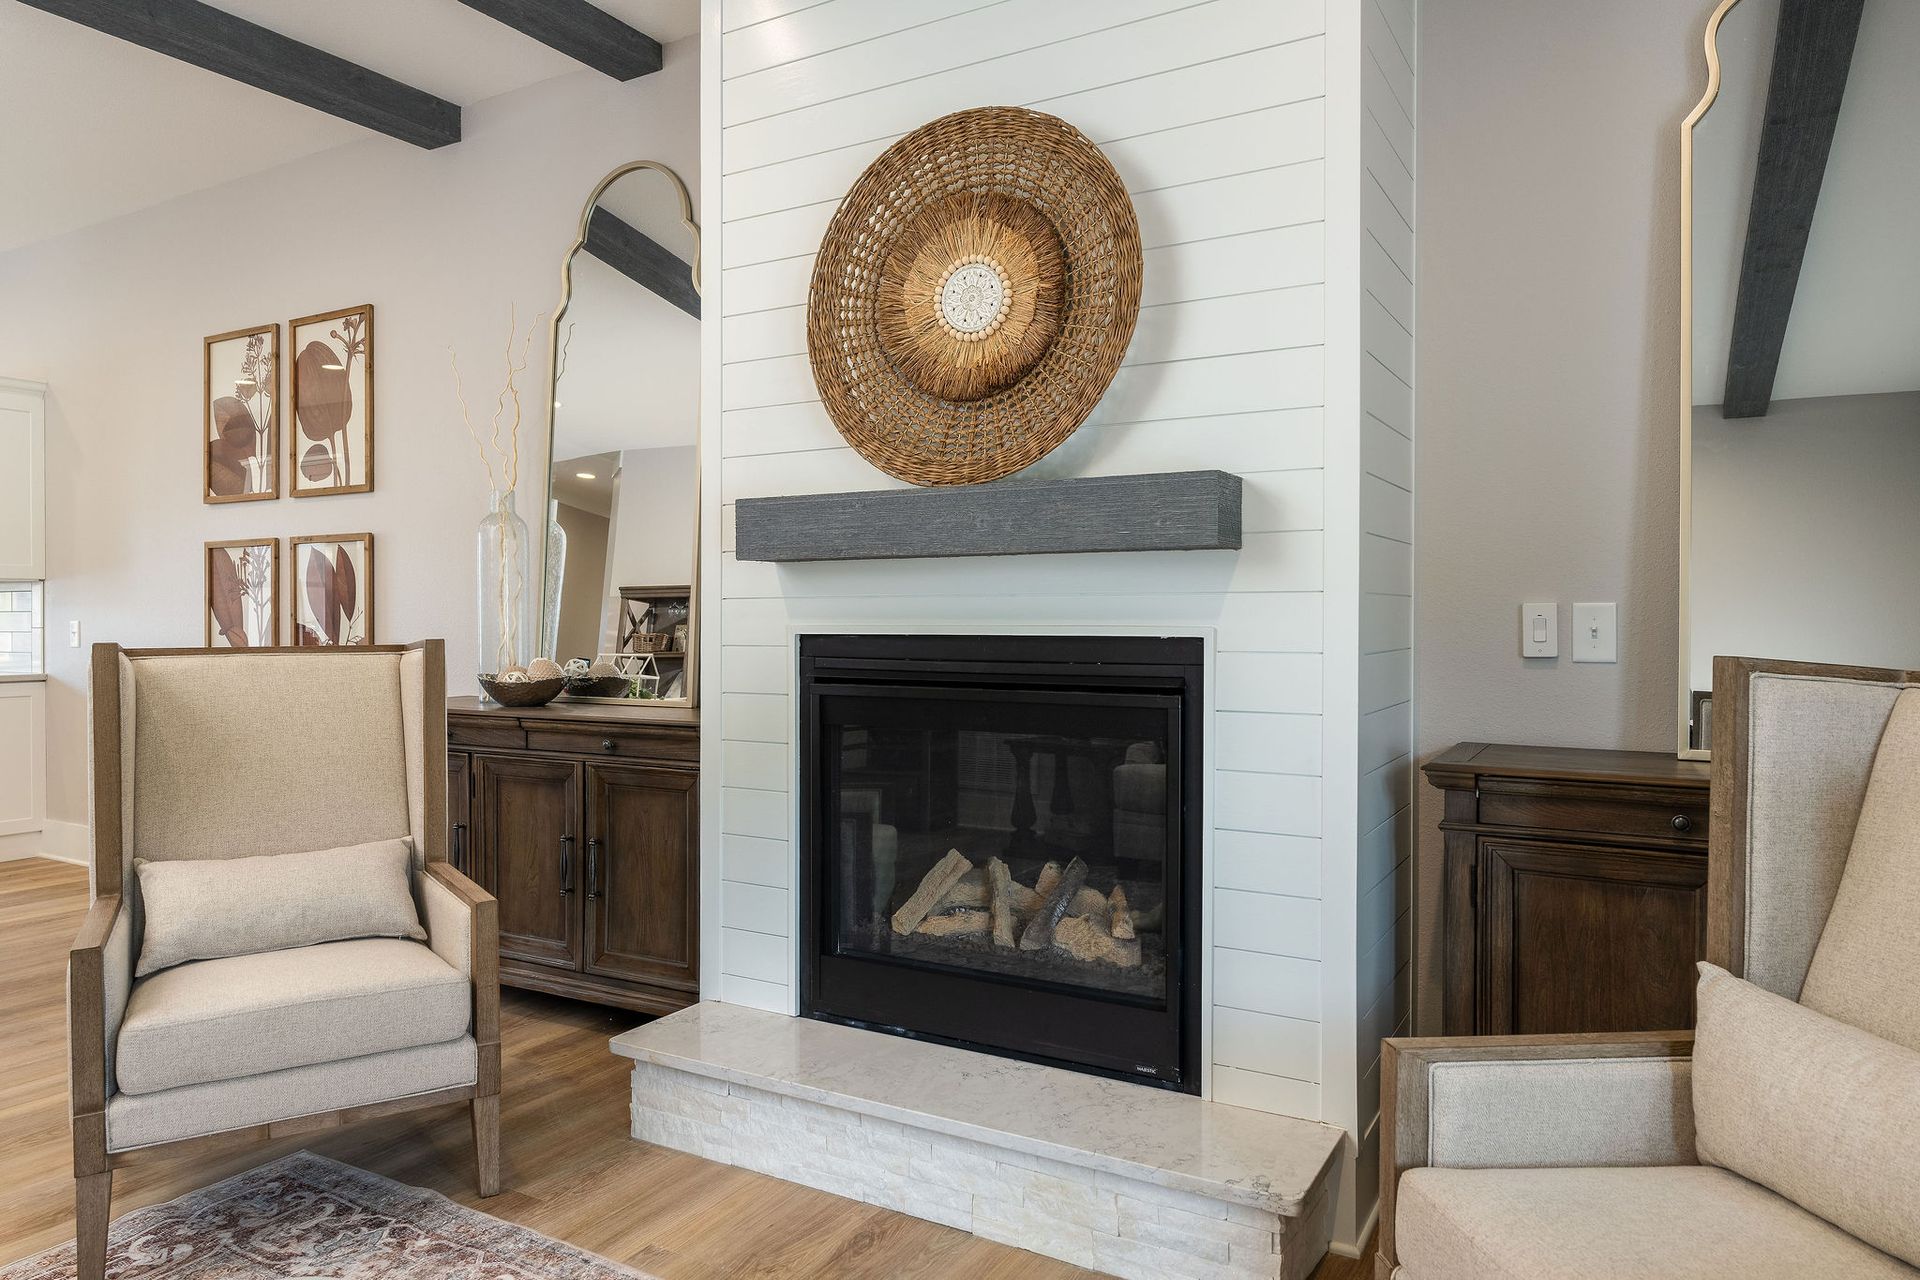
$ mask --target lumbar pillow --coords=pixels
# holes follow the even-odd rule
[[[1750,984],[1711,964],[1702,963],[1692,1072],[1697,1150],[1700,1162],[1729,1169],[1776,1192],[1881,1250],[1920,1266],[1920,1082],[1920,1054]]]
[[[1920,689],[1908,689],[1898,696],[1878,748],[1851,847],[1838,890],[1799,997],[1801,1004],[1920,1052],[1920,911]]]
[[[134,861],[145,919],[137,977],[187,961],[258,953],[346,939],[374,937],[425,939],[411,891],[411,844],[406,837],[319,851],[220,860]]]

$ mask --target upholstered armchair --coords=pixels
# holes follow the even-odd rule
[[[1515,1277],[1916,1277],[1916,1270],[1775,1191],[1700,1156],[1695,1106],[1693,1032],[1387,1040],[1383,1049],[1380,1225],[1377,1273],[1381,1280],[1452,1280]],[[1920,673],[1723,658],[1716,661],[1707,960],[1786,1001],[1799,1001],[1846,869],[1879,747],[1901,691],[1920,684]],[[1837,1202],[1894,1193],[1876,1167],[1858,1167],[1859,1183]],[[1795,1055],[1785,1052],[1749,1079],[1793,1073]],[[1920,971],[1904,977],[1908,992],[1920,990]],[[1834,1126],[1858,1133],[1881,1125]]]
[[[272,1138],[399,1111],[459,1102],[470,1103],[481,1195],[498,1190],[499,1043],[496,902],[446,861],[446,689],[442,643],[436,639],[407,647],[240,650],[131,650],[95,645],[91,665],[90,787],[93,902],[69,958],[69,1026],[78,1267],[81,1280],[103,1274],[113,1169],[192,1147]],[[420,940],[369,938],[181,963],[136,979],[145,918],[134,861],[230,859],[331,850],[396,839],[390,885],[403,910],[408,866]]]

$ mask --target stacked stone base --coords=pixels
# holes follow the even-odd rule
[[[918,1217],[1128,1280],[1305,1280],[1327,1251],[1332,1197],[1323,1183],[1298,1217],[1044,1157],[637,1060],[633,1070],[632,1137]]]

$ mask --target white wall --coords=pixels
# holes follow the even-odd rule
[[[1338,538],[1358,565],[1360,471],[1358,356],[1338,427],[1329,410],[1331,137],[1328,29],[1318,0],[1027,0],[959,12],[951,3],[849,0],[797,9],[760,0],[724,0],[718,140],[723,200],[719,401],[706,429],[719,443],[723,527],[741,497],[898,487],[845,446],[819,402],[805,357],[804,310],[813,255],[842,192],[899,135],[945,112],[990,103],[1029,105],[1064,117],[1104,147],[1133,195],[1147,249],[1144,306],[1126,362],[1088,424],[1029,474],[1084,475],[1218,467],[1246,478],[1246,547],[1240,552],[776,565],[734,561],[728,534],[718,568],[719,670],[708,669],[708,726],[717,724],[707,825],[718,848],[716,946],[705,965],[710,996],[783,1012],[795,1008],[792,635],[809,630],[1153,629],[1214,635],[1207,1036],[1209,1096],[1240,1105],[1351,1124],[1358,1116],[1357,1026],[1390,980],[1369,981],[1366,1006],[1357,1004],[1355,807],[1328,833],[1323,778],[1338,775],[1358,804],[1359,576],[1333,595],[1328,505],[1335,446],[1354,458],[1340,480],[1352,511]],[[1359,351],[1361,43],[1355,38],[1339,90],[1354,119],[1341,207],[1352,248],[1342,342]],[[1405,596],[1405,437],[1394,504],[1368,499],[1380,530],[1399,529],[1401,567],[1369,550],[1368,591]],[[1333,755],[1323,716],[1333,668],[1344,673],[1347,750]],[[1368,753],[1405,743],[1404,692],[1373,733]],[[1390,659],[1366,689],[1377,700],[1391,688]],[[1366,466],[1392,472],[1391,448],[1372,447]],[[1377,824],[1406,804],[1402,800],[1369,802]],[[1387,0],[1370,21],[1411,10]],[[1379,351],[1389,340],[1375,321],[1366,330]],[[1331,650],[1336,625],[1351,641]]]
[[[1725,421],[1715,405],[1696,410],[1693,439],[1693,530],[1689,584],[1693,688],[1710,688],[1714,655],[1744,655],[1906,668],[1920,660],[1920,468],[1920,393],[1775,400],[1767,416]]]
[[[1452,0],[1420,33],[1418,421],[1417,610],[1417,743],[1422,760],[1463,739],[1672,751],[1676,663],[1679,393],[1678,127],[1706,84],[1701,34],[1714,0],[1617,0],[1604,4],[1528,4],[1502,0]],[[1564,637],[1573,600],[1619,602],[1620,663],[1608,666],[1518,657],[1518,604],[1543,598],[1561,602]],[[1439,793],[1419,788],[1419,1029],[1437,1028],[1439,979]]]
[[[48,383],[49,816],[85,822],[85,650],[65,646],[68,619],[81,620],[84,638],[150,646],[202,644],[203,540],[363,530],[376,534],[378,640],[445,636],[453,691],[472,692],[475,528],[485,509],[485,485],[453,395],[447,347],[458,347],[475,412],[495,394],[511,301],[523,327],[557,300],[558,268],[591,187],[618,163],[645,157],[666,160],[698,190],[695,41],[670,45],[664,71],[624,85],[585,71],[466,108],[464,141],[430,153],[382,138],[340,148],[0,258],[0,369]],[[238,327],[366,302],[376,306],[376,491],[361,495],[213,507],[200,503],[201,337]],[[544,506],[544,419],[523,425],[521,516],[537,523]],[[547,363],[542,325],[525,382],[537,406]]]
[[[612,522],[606,586],[609,596],[624,586],[655,586],[691,583],[695,522],[697,449],[692,446],[629,450],[621,454],[621,471]]]

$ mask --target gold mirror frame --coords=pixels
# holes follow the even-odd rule
[[[1717,41],[1723,19],[1741,0],[1721,0],[1708,20],[1703,40],[1709,79],[1702,97],[1680,126],[1680,227],[1680,457],[1679,480],[1680,493],[1678,598],[1677,753],[1680,759],[1709,760],[1711,751],[1691,747],[1689,729],[1692,716],[1690,565],[1692,502],[1694,128],[1718,98],[1723,80]]]
[[[582,209],[576,236],[561,263],[559,299],[550,319],[548,385],[545,406],[548,423],[546,463],[549,475],[547,506],[543,508],[541,526],[544,532],[547,512],[555,500],[553,485],[557,387],[561,326],[571,301],[573,261],[586,244],[593,209],[616,180],[633,173],[650,170],[665,177],[679,197],[681,225],[692,235],[691,280],[697,296],[701,294],[701,229],[695,218],[689,188],[675,170],[659,161],[643,160],[620,165],[603,177],[591,192]],[[701,608],[701,443],[696,414],[692,560],[689,584],[689,625],[685,698],[651,699],[564,697],[569,702],[678,709],[690,709],[699,707]],[[543,531],[541,635],[545,635],[546,565]]]

